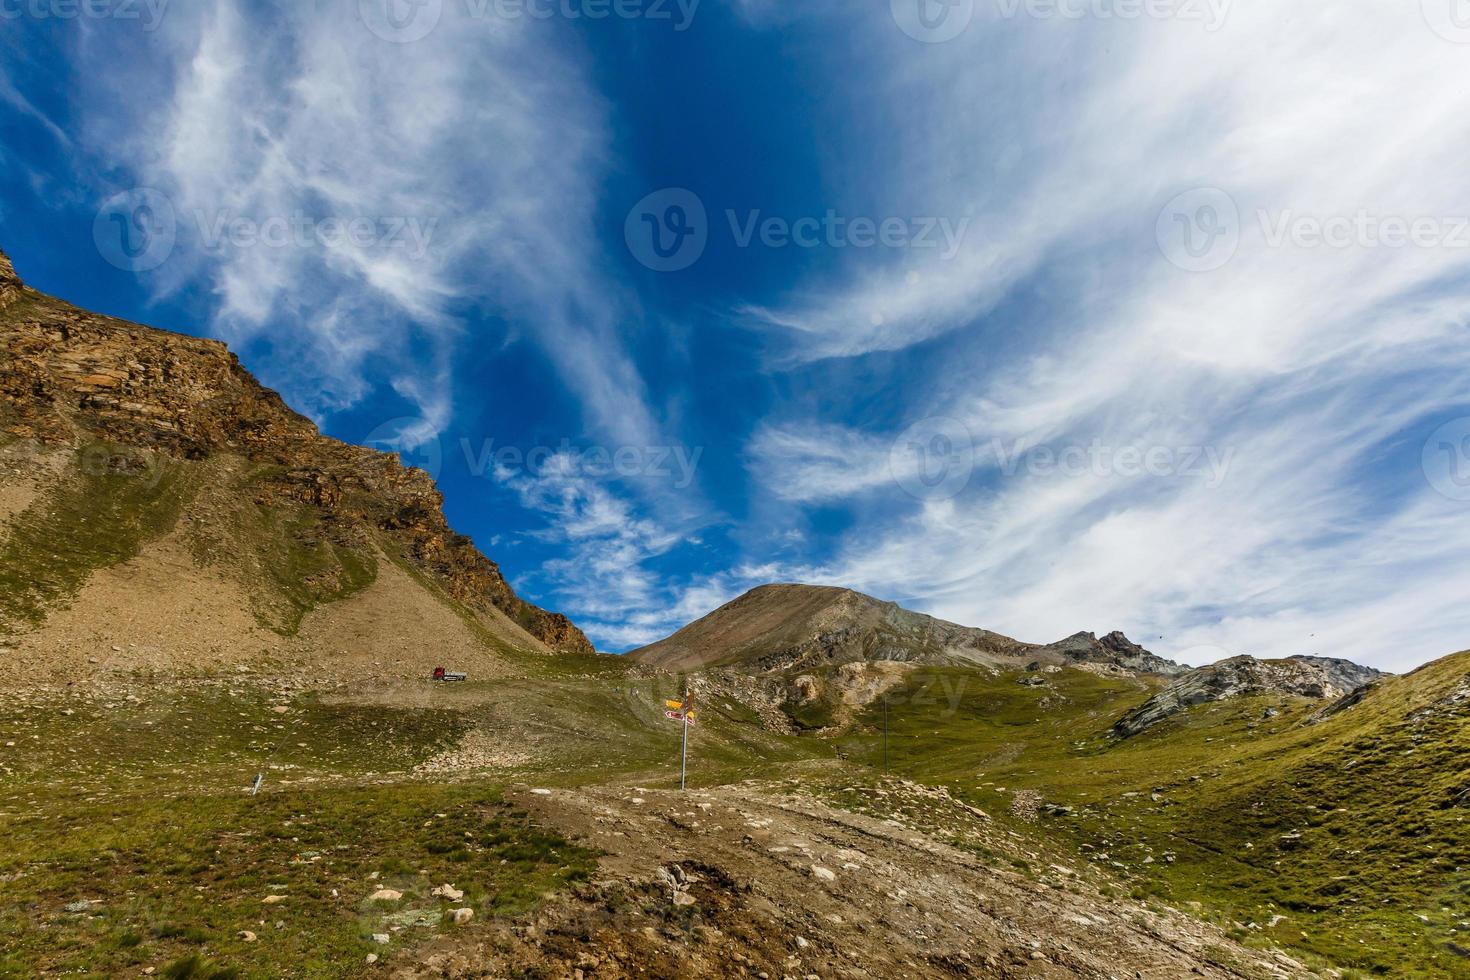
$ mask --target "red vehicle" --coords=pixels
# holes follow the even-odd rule
[[[433,680],[436,682],[465,682],[468,678],[466,673],[458,672],[449,672],[443,667],[436,667],[433,673]]]

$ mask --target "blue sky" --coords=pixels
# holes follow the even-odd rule
[[[229,341],[250,369],[337,438],[395,448],[439,476],[451,521],[500,563],[522,594],[571,615],[604,650],[650,642],[762,581],[846,584],[936,615],[1038,641],[1119,627],[1163,655],[1198,663],[1238,653],[1339,655],[1397,670],[1470,645],[1470,184],[1470,25],[1452,1],[1235,4],[1229,0],[868,0],[618,0],[196,0],[4,1],[0,17],[0,242],[32,285],[110,314]]]

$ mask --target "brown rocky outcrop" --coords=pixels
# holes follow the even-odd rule
[[[94,314],[24,288],[4,252],[0,256],[0,432],[54,446],[77,446],[100,441],[190,460],[230,454],[262,466],[257,499],[261,504],[290,500],[320,509],[325,520],[348,534],[369,529],[394,541],[403,555],[456,599],[472,608],[496,607],[549,647],[566,652],[593,653],[591,642],[564,616],[541,609],[518,598],[497,566],[448,525],[442,511],[443,496],[427,473],[404,467],[397,456],[323,437],[313,423],[290,409],[277,393],[262,386],[221,342],[171,333]]]

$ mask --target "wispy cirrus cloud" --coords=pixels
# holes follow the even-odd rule
[[[153,279],[163,292],[210,283],[215,331],[237,344],[267,338],[290,393],[316,411],[329,412],[354,404],[385,379],[417,405],[430,424],[442,429],[453,410],[451,358],[485,329],[486,310],[524,328],[583,399],[590,426],[630,439],[652,440],[659,423],[643,404],[644,386],[616,331],[625,307],[617,286],[603,272],[593,224],[601,177],[608,165],[608,113],[565,34],[529,18],[477,17],[448,4],[437,28],[407,44],[376,34],[357,3],[282,5],[215,0],[171,12],[155,35],[119,56],[119,30],[83,32],[78,46],[105,52],[135,84],[127,99],[100,89],[88,93],[91,142],[108,145],[135,182],[162,190],[178,214],[179,244]],[[340,224],[350,227],[326,246],[319,238]]]
[[[585,473],[585,467],[569,454],[557,452],[532,471],[497,465],[493,477],[516,494],[523,508],[546,517],[546,527],[536,534],[558,546],[564,556],[546,563],[535,576],[554,584],[566,611],[603,647],[622,650],[657,640],[759,582],[775,566],[738,568],[689,577],[669,577],[649,565],[689,542],[690,537],[709,522],[706,517],[690,517],[681,524],[650,518],[636,499]]]
[[[851,505],[857,518],[828,574],[948,617],[1046,640],[1076,629],[1125,625],[1170,653],[1206,645],[1253,654],[1340,653],[1398,669],[1462,646],[1470,622],[1446,581],[1465,588],[1463,506],[1434,491],[1420,471],[1420,447],[1446,415],[1468,414],[1470,250],[1453,239],[1470,206],[1455,175],[1466,131],[1469,63],[1410,7],[1344,9],[1234,7],[1218,32],[1176,22],[1005,18],[980,8],[968,32],[947,44],[919,45],[876,17],[860,46],[880,68],[861,79],[900,151],[854,160],[847,184],[911,210],[970,215],[981,230],[956,258],[844,256],[765,308],[789,366],[835,358],[898,357],[908,382],[899,408],[833,406],[830,420],[776,411],[748,442],[753,471],[775,498],[802,506]],[[1099,445],[1111,450],[1211,448],[1232,462],[1219,485],[1177,473],[1005,470],[1005,452],[1038,446],[1060,451]],[[967,430],[965,491],[940,497],[912,494],[887,458],[908,425],[932,416],[956,421]],[[1428,244],[1387,244],[1381,230],[1428,220],[1441,234]],[[1227,233],[1201,272],[1187,249],[1211,243],[1216,229]],[[1347,235],[1343,245],[1312,238],[1325,226]]]
[[[1458,245],[1470,64],[1424,5],[1190,4],[1213,18],[1093,16],[1110,5],[973,4],[973,19],[943,40],[896,4],[735,0],[667,38],[590,25],[466,15],[475,5],[444,4],[438,29],[402,45],[367,30],[356,4],[214,0],[173,9],[150,40],[89,21],[54,30],[78,65],[107,63],[108,74],[77,73],[78,126],[57,112],[20,48],[0,74],[0,111],[69,146],[60,154],[109,193],[142,182],[159,188],[183,216],[176,253],[150,277],[171,315],[211,317],[214,331],[244,345],[294,401],[321,416],[389,394],[406,442],[428,438],[488,397],[463,355],[487,346],[537,377],[501,380],[517,440],[546,440],[540,399],[575,405],[597,439],[634,448],[700,442],[711,477],[672,492],[666,481],[547,471],[502,480],[544,525],[532,538],[545,568],[520,574],[611,646],[646,642],[765,578],[837,582],[1031,640],[1120,624],[1168,654],[1203,645],[1252,653],[1345,652],[1398,667],[1463,644],[1463,501],[1430,485],[1420,464],[1436,425],[1469,414],[1470,249]],[[624,203],[665,182],[697,187],[718,223],[724,192],[756,213],[811,223],[826,214],[963,228],[951,248],[863,247],[829,240],[747,265],[762,239],[715,241],[695,268],[651,277],[620,256]],[[367,239],[275,248],[241,240],[219,216],[261,221],[294,215],[369,218]],[[770,68],[768,83],[737,92],[687,70],[731,58]],[[607,67],[633,58],[648,75],[627,86],[610,83]],[[693,295],[718,295],[728,323],[706,324]],[[16,161],[44,185],[47,154],[20,153]],[[384,241],[382,219],[412,221],[406,242]],[[757,151],[730,172],[728,147],[762,145]]]

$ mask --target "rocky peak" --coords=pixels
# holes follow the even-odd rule
[[[1318,700],[1336,700],[1384,676],[1382,672],[1343,660],[1311,657],[1295,657],[1283,660],[1261,660],[1248,656],[1240,656],[1190,671],[1177,679],[1161,692],[1118,721],[1112,731],[1120,737],[1131,737],[1192,706],[1255,694],[1275,694]]]
[[[1314,672],[1320,672],[1325,689],[1339,691],[1343,694],[1351,693],[1386,676],[1381,672],[1344,659],[1309,656],[1293,656],[1287,660],[1314,668]]]
[[[1080,632],[1065,639],[1041,648],[1039,653],[1062,657],[1065,662],[1110,665],[1137,673],[1151,673],[1171,677],[1181,676],[1190,669],[1158,656],[1132,641],[1121,631],[1114,631],[1100,638],[1091,632]]]
[[[853,663],[894,662],[939,665],[967,664],[1023,655],[1031,646],[986,630],[949,623],[849,589],[788,583],[759,586],[666,638],[628,654],[632,660],[662,670],[689,670],[721,665],[760,672],[807,670]]]

